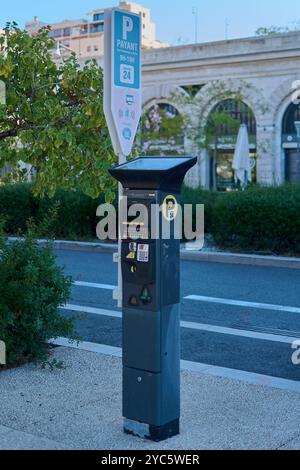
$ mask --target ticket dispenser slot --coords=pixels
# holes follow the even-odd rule
[[[196,163],[196,159],[191,157],[143,157],[116,167],[109,171],[124,187],[123,193],[127,200],[127,213],[121,222],[122,244],[121,257],[123,281],[123,321],[123,412],[125,432],[156,441],[161,441],[179,433],[180,403],[180,265],[180,240],[176,239],[174,228],[180,196],[180,190],[185,174]],[[139,219],[139,225],[129,210],[134,204],[143,204],[148,210],[148,220]],[[170,223],[170,238],[165,240],[161,227],[164,219]],[[153,224],[159,224],[158,236],[151,238]],[[153,220],[153,205],[160,208],[158,217]],[[138,230],[132,231],[132,226]]]

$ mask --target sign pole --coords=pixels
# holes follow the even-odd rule
[[[104,20],[104,110],[115,154],[119,156],[119,164],[125,163],[132,150],[141,114],[141,42],[142,35],[141,16],[116,8],[105,10]],[[122,282],[121,259],[121,207],[120,203],[123,192],[123,187],[119,184],[119,221],[118,254],[114,257],[114,261],[118,262],[118,288],[114,291],[113,298],[118,301],[118,306],[122,308]]]
[[[118,250],[116,262],[118,262],[118,284],[117,288],[113,291],[113,299],[117,301],[118,308],[122,308],[122,287],[123,281],[122,276],[121,255],[122,243],[121,236],[122,232],[121,227],[122,222],[121,211],[121,200],[123,196],[123,188],[120,182],[118,185]],[[127,160],[125,155],[121,155],[119,158],[119,165],[126,163]]]

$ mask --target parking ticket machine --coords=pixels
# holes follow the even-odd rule
[[[197,159],[192,157],[142,157],[111,169],[112,176],[122,184],[123,190],[120,233],[122,241],[121,260],[123,283],[122,293],[123,311],[123,411],[125,432],[155,441],[161,441],[179,433],[180,399],[180,236],[176,236],[175,227],[181,225],[181,212],[179,204],[181,186],[187,171],[196,164]]]

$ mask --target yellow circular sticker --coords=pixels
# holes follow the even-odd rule
[[[175,220],[176,217],[178,212],[178,204],[176,198],[172,195],[168,195],[164,200],[162,206],[162,212],[163,216],[166,220],[170,222]]]

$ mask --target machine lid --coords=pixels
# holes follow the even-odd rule
[[[109,170],[110,174],[126,188],[133,189],[150,189],[180,191],[181,186],[187,171],[193,167],[197,161],[197,157],[183,156],[176,157],[172,156],[167,157],[155,156],[149,157],[141,157],[118,166],[114,167]]]

